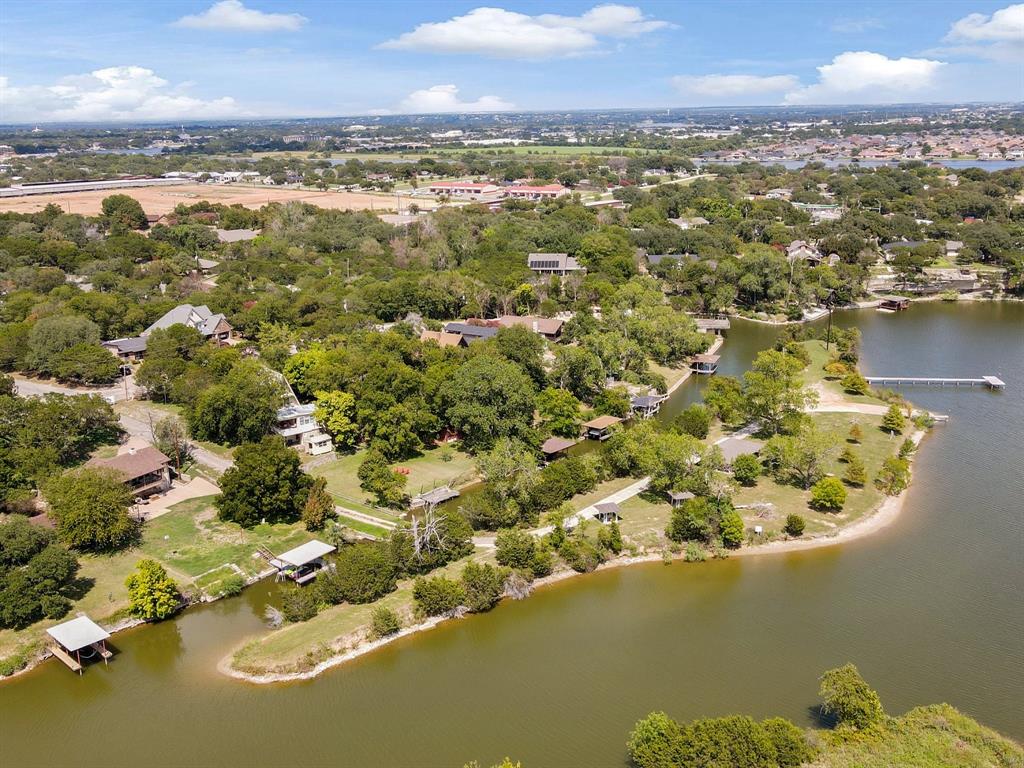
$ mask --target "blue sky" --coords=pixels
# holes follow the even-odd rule
[[[231,117],[325,116],[379,113],[690,106],[1024,100],[1024,4],[951,0],[869,3],[833,2],[521,2],[322,2],[246,0],[141,3],[112,0],[96,3],[5,0],[0,11],[0,122],[159,120]]]

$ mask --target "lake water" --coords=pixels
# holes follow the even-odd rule
[[[190,611],[176,620],[114,637],[118,653],[108,667],[91,666],[81,678],[54,661],[0,687],[0,764],[7,766],[127,766],[235,765],[266,766],[459,766],[474,758],[488,765],[508,755],[528,766],[624,766],[626,736],[638,717],[660,708],[681,719],[743,711],[757,717],[779,714],[808,725],[821,671],[852,660],[879,691],[890,713],[945,700],[1009,735],[1024,740],[1024,446],[1024,304],[928,304],[893,315],[867,311],[835,315],[838,325],[857,323],[865,336],[863,368],[870,374],[998,375],[1008,383],[1002,394],[980,389],[912,390],[914,401],[951,416],[922,443],[904,513],[892,526],[869,538],[826,549],[693,565],[646,565],[603,572],[548,587],[530,597],[398,642],[311,681],[275,686],[251,686],[221,677],[215,663],[245,637],[260,630],[262,607],[275,596],[273,584],[256,585],[237,598]],[[774,336],[775,328],[737,321],[722,352],[722,373],[739,373]],[[680,403],[699,397],[700,379],[679,390]]]

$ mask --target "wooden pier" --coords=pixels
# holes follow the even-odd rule
[[[864,378],[871,384],[887,384],[895,386],[937,386],[941,387],[950,386],[956,387],[963,386],[985,386],[994,390],[1002,390],[1005,386],[1005,382],[995,376],[987,375],[976,378],[934,377],[886,376],[869,376]]]

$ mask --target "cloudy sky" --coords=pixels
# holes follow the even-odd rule
[[[107,0],[101,3],[4,0],[0,21],[0,122],[154,120],[585,108],[981,101],[1024,101],[1024,3],[947,0],[884,2],[731,2],[504,2],[478,3],[389,0],[333,2],[246,0],[142,3]]]

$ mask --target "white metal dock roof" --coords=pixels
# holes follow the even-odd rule
[[[75,651],[101,641],[108,639],[111,635],[86,616],[81,616],[74,619],[47,629],[47,633],[68,651]]]
[[[318,540],[313,540],[280,555],[278,559],[289,565],[298,567],[311,562],[325,555],[335,551],[336,547]]]

